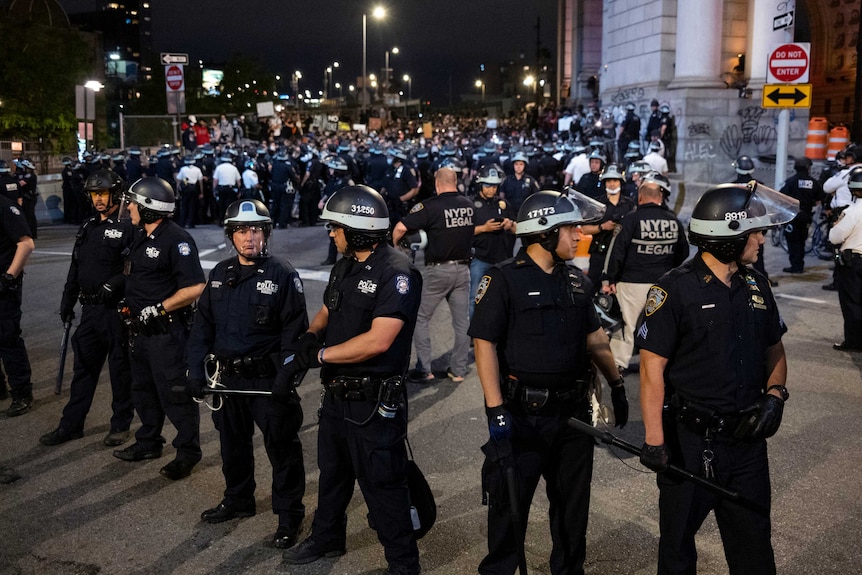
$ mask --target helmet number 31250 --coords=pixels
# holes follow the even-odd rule
[[[352,204],[351,207],[351,213],[358,214],[375,215],[375,210],[373,206]]]

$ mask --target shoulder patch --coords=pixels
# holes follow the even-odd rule
[[[303,285],[301,279],[297,276],[298,277],[294,277],[294,286],[298,293],[302,294],[304,290],[303,289]]]
[[[396,277],[396,289],[398,293],[402,295],[406,295],[410,290],[410,280],[408,275],[401,274]]]
[[[484,296],[491,282],[492,278],[488,275],[483,275],[477,287],[475,299],[475,304],[478,304]]]
[[[409,213],[416,213],[420,211],[424,208],[424,206],[422,202],[420,202],[413,206]]]
[[[8,209],[16,216],[20,216],[21,214],[21,212],[17,206],[13,205]]]
[[[646,316],[650,316],[658,310],[665,302],[667,298],[667,292],[658,286],[652,286],[648,293],[644,311]]]
[[[190,246],[188,242],[180,242],[177,247],[178,247],[179,254],[182,256],[188,256],[191,254],[191,250]]]
[[[507,204],[505,200],[499,200],[498,205],[501,210],[505,210],[507,208]]]

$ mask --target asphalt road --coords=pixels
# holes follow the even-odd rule
[[[280,552],[268,545],[277,521],[269,511],[269,468],[260,438],[256,435],[258,516],[215,525],[201,524],[198,514],[219,502],[223,488],[217,434],[206,412],[202,418],[203,459],[190,478],[173,483],[157,472],[174,455],[167,448],[163,459],[133,464],[115,459],[100,441],[108,430],[110,390],[104,375],[82,439],[51,448],[39,445],[38,436],[56,427],[69,392],[53,395],[61,328],[57,313],[75,230],[68,226],[43,227],[25,279],[23,328],[33,367],[35,409],[20,418],[5,418],[8,400],[0,404],[0,465],[12,467],[22,478],[0,488],[0,574],[128,574],[197,573],[368,574],[385,567],[383,553],[365,518],[366,511],[358,489],[349,509],[347,556],[298,567],[282,565]],[[862,464],[858,441],[862,431],[861,355],[833,351],[830,344],[841,339],[841,316],[836,294],[819,289],[828,280],[830,264],[809,256],[807,273],[794,277],[777,271],[789,264],[780,249],[767,245],[767,267],[781,283],[775,291],[790,330],[784,339],[789,359],[791,395],[780,432],[770,441],[773,494],[773,537],[780,574],[842,574],[862,572],[862,510],[859,474]],[[410,385],[410,435],[416,459],[434,491],[438,506],[438,523],[419,545],[425,574],[473,574],[485,551],[486,513],[481,504],[479,448],[487,436],[481,392],[474,368],[464,383],[458,385],[445,380],[426,386]],[[658,537],[655,479],[631,455],[602,446],[596,450],[586,571],[592,574],[654,574]],[[310,314],[318,310],[329,269],[320,266],[328,243],[323,228],[276,230],[272,243],[274,253],[293,262],[304,279]],[[301,431],[308,473],[306,533],[317,501],[316,422],[319,382],[312,372],[300,388],[307,419]],[[550,542],[547,525],[547,502],[540,487],[530,516],[526,549],[531,573],[547,573]],[[699,534],[700,574],[727,573],[719,537],[711,518]],[[204,260],[210,266],[228,255],[221,228],[204,226],[192,231]],[[441,306],[432,326],[436,369],[445,370],[450,343],[448,310]],[[640,446],[643,436],[636,375],[626,379],[633,419],[619,436]],[[175,432],[169,423],[164,430],[169,442]],[[71,376],[71,354],[66,369],[67,384]]]

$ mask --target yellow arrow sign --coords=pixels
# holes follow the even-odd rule
[[[763,86],[762,99],[762,108],[811,108],[812,84],[768,84]]]

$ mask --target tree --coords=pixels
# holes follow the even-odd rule
[[[73,148],[76,125],[74,105],[75,85],[80,83],[92,66],[94,53],[78,32],[68,28],[46,25],[29,21],[13,21],[6,16],[0,23],[0,80],[0,137],[44,142],[48,147]]]

